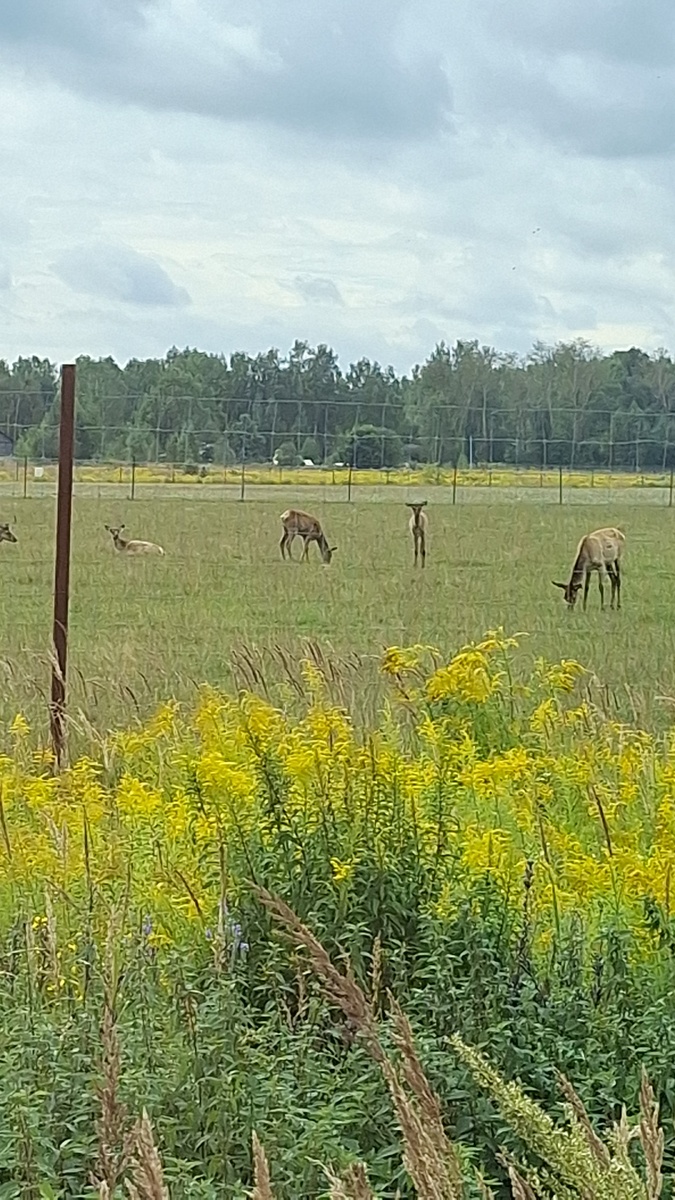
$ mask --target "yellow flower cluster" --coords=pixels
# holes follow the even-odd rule
[[[407,696],[404,722],[396,705],[386,705],[378,729],[357,730],[348,713],[327,702],[328,690],[316,664],[305,664],[304,674],[311,699],[305,714],[296,720],[254,694],[233,697],[206,690],[195,712],[185,713],[174,703],[165,704],[144,728],[112,736],[101,757],[82,758],[57,776],[48,757],[27,753],[27,724],[19,714],[7,732],[17,752],[0,757],[0,920],[9,926],[20,912],[42,912],[46,890],[73,913],[93,891],[115,904],[121,896],[152,918],[151,946],[157,948],[179,937],[186,921],[215,929],[225,901],[231,905],[252,878],[265,883],[270,869],[305,877],[311,871],[342,896],[373,873],[403,871],[412,860],[428,880],[428,909],[443,921],[486,879],[513,905],[522,905],[525,886],[539,945],[546,946],[567,914],[582,914],[588,929],[607,912],[622,912],[646,953],[653,944],[644,927],[645,902],[657,903],[668,915],[675,854],[675,736],[663,739],[606,720],[575,692],[584,669],[576,662],[538,663],[525,674],[517,662],[519,641],[496,630],[441,664],[431,647],[390,648],[382,661],[383,677]]]

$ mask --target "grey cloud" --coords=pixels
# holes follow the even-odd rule
[[[181,307],[190,303],[189,293],[183,288],[176,286],[164,269],[151,258],[121,244],[95,243],[75,246],[60,257],[53,268],[58,277],[75,291],[117,301],[146,306]]]
[[[675,49],[675,15],[671,0],[645,0],[644,4],[631,0],[585,0],[538,0],[535,7],[522,1],[505,4],[500,0],[487,6],[492,26],[521,44],[537,46],[548,54],[558,55],[570,53],[593,54],[607,61],[641,63],[647,66],[671,66]]]
[[[5,2],[0,11],[0,43],[28,66],[46,67],[64,86],[156,109],[191,112],[229,120],[266,122],[329,136],[402,138],[428,136],[444,126],[450,104],[449,88],[437,49],[402,54],[396,39],[396,29],[413,0],[323,0],[320,5],[311,0],[257,0],[230,4],[227,21],[215,0],[201,0],[183,8],[183,26],[164,0],[149,4],[136,0],[26,0],[20,7]]]
[[[660,155],[675,146],[675,95],[673,65],[675,54],[675,10],[669,0],[598,0],[542,1],[534,6],[527,0],[461,0],[444,16],[439,0],[427,0],[426,21],[436,12],[459,113],[470,113],[473,125],[478,117],[486,128],[522,132],[531,138],[533,132],[569,152],[604,158]]]
[[[328,278],[304,276],[297,276],[294,281],[294,287],[308,303],[313,303],[335,305],[343,305],[344,302],[339,290],[333,281]]]

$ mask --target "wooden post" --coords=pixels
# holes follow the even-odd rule
[[[27,487],[28,465],[28,460],[27,456],[24,456],[23,473],[23,498],[26,499],[27,497]]]
[[[133,457],[131,467],[131,483],[130,498],[132,501],[135,499],[136,467],[136,462],[135,457]]]
[[[353,468],[351,462],[349,468],[347,486],[347,501],[351,503],[352,483],[352,476]]]
[[[69,364],[62,367],[61,391],[55,569],[53,627],[53,656],[51,682],[50,727],[56,767],[62,767],[65,756],[65,725],[70,558],[72,507],[73,450],[74,444],[75,365]]]
[[[457,463],[455,463],[454,468],[453,474],[452,493],[452,502],[454,506],[456,502],[457,476]]]
[[[244,431],[242,437],[242,453],[241,466],[240,489],[240,496],[239,498],[242,503],[245,499],[245,488],[246,484],[245,477],[246,440],[246,431]]]
[[[669,495],[669,507],[673,507],[673,496],[674,474],[674,470],[672,467],[670,472]]]
[[[563,473],[562,466],[559,466],[559,504],[562,505],[563,503]]]

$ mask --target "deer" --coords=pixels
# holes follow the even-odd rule
[[[17,543],[18,539],[12,531],[8,522],[0,525],[0,542],[5,541],[12,543]]]
[[[418,555],[421,555],[421,567],[425,567],[426,549],[426,535],[428,528],[428,517],[422,510],[427,504],[427,500],[419,503],[409,503],[405,505],[413,510],[409,522],[409,529],[413,538],[414,548],[414,567],[418,562]]]
[[[148,541],[138,540],[131,540],[123,536],[122,532],[127,526],[112,527],[106,524],[105,528],[111,535],[115,549],[122,554],[131,556],[144,555],[164,555],[166,551],[159,545]]]
[[[296,536],[300,536],[304,543],[304,548],[301,561],[307,560],[310,543],[316,542],[322,557],[324,564],[329,564],[337,547],[330,547],[318,519],[300,510],[288,509],[280,517],[284,531],[279,544],[283,560],[288,552],[288,558],[292,560],[291,547]]]
[[[617,610],[621,609],[621,585],[620,562],[625,546],[625,536],[618,528],[611,527],[600,529],[585,535],[579,542],[569,580],[566,584],[554,581],[554,586],[562,589],[569,609],[573,609],[580,589],[584,585],[583,608],[585,612],[591,575],[594,571],[598,573],[601,610],[604,610],[604,581],[608,576],[611,584],[610,609],[614,608],[615,596]]]

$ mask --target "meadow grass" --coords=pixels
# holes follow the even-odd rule
[[[610,504],[431,504],[427,570],[415,572],[403,502],[311,503],[337,550],[331,566],[322,566],[315,546],[307,563],[283,563],[279,554],[280,512],[286,498],[275,494],[271,500],[241,503],[75,496],[71,585],[70,708],[101,731],[147,715],[167,696],[191,700],[200,684],[273,686],[289,676],[311,640],[340,661],[346,702],[369,719],[380,702],[376,663],[384,646],[426,643],[448,653],[492,627],[527,632],[527,655],[578,659],[594,674],[595,699],[644,725],[660,725],[670,718],[675,700],[675,562],[674,511],[624,496]],[[0,545],[0,718],[7,721],[21,709],[38,731],[46,729],[53,566],[54,502],[51,498],[4,501],[2,519],[15,518],[18,545]],[[600,612],[596,581],[592,583],[588,611],[569,613],[550,580],[566,578],[580,534],[605,524],[618,524],[627,534],[622,613]],[[127,560],[115,554],[103,523],[126,523],[128,534],[161,542],[167,552],[161,560]]]

